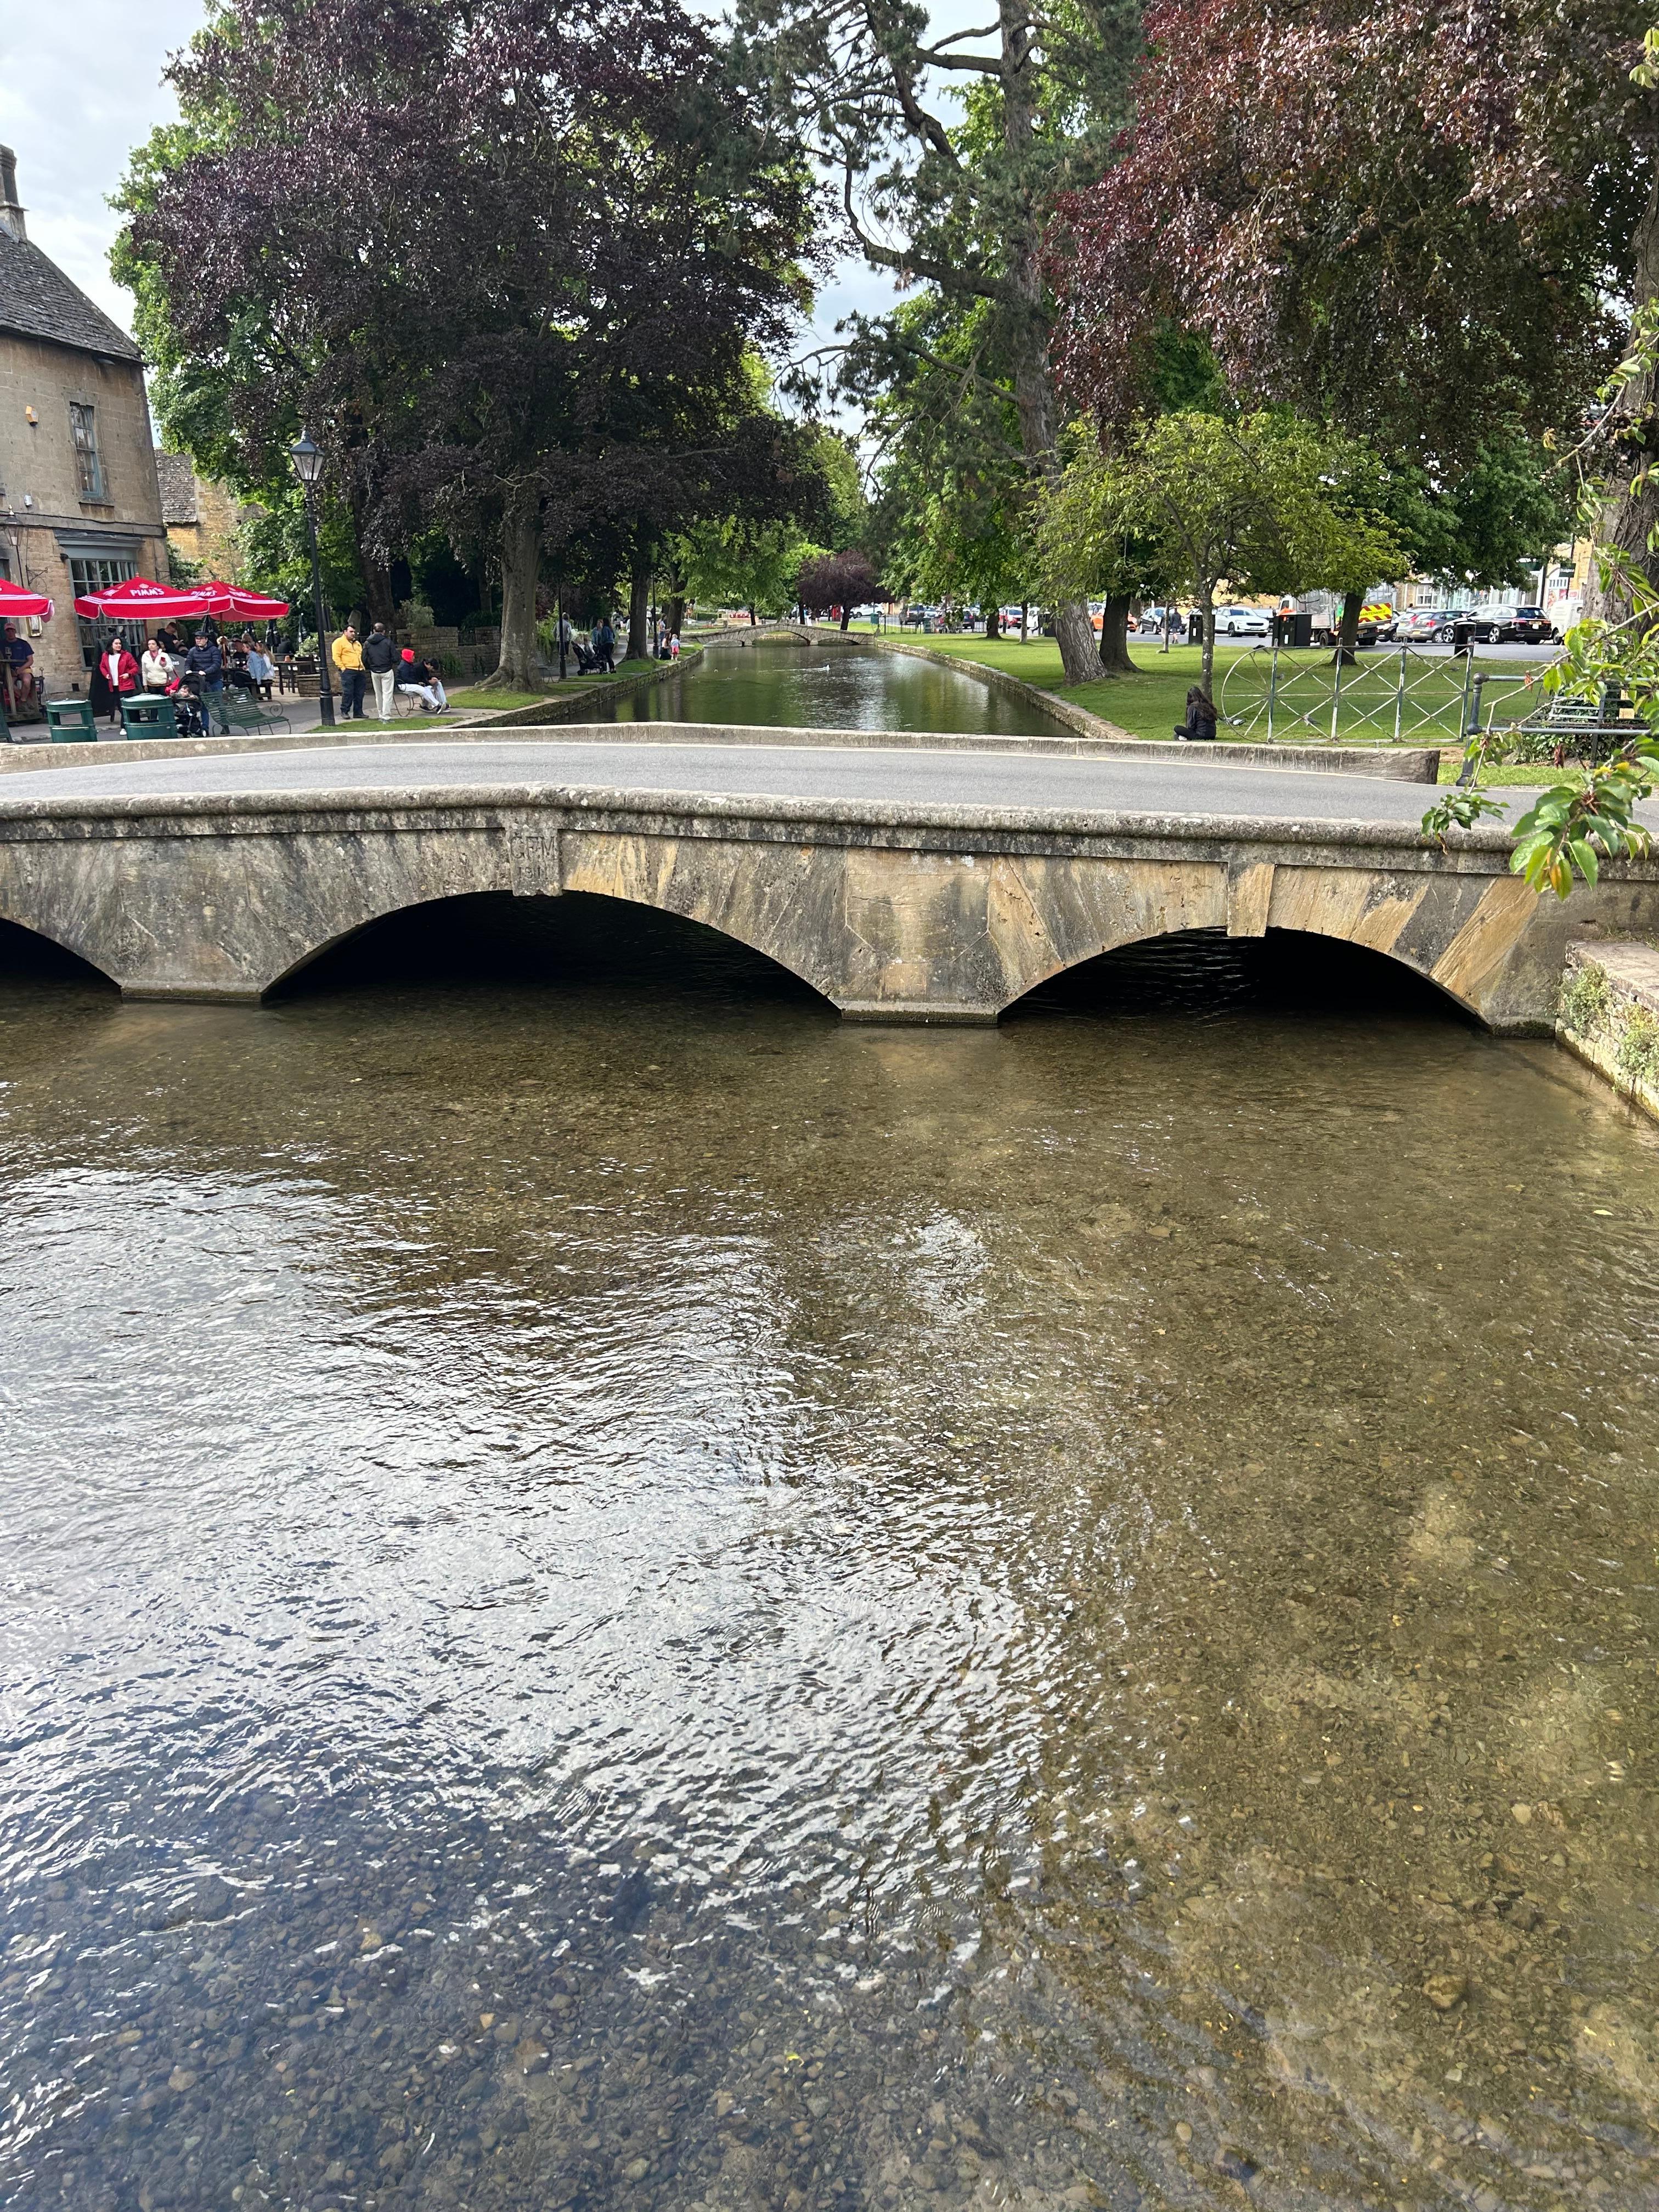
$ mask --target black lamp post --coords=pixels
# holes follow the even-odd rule
[[[319,726],[332,728],[335,723],[334,702],[325,645],[325,617],[319,555],[314,510],[314,489],[321,476],[324,457],[322,452],[302,428],[301,438],[290,449],[292,463],[303,489],[313,571],[314,609],[318,641]]]

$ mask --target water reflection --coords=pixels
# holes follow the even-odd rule
[[[712,647],[704,662],[659,685],[614,702],[608,718],[623,720],[663,720],[864,730],[889,730],[1070,737],[1040,708],[953,668],[908,655],[823,643],[748,645],[738,636]]]
[[[111,2207],[966,2204],[1653,2204],[1654,1349],[1653,1135],[1546,1049],[1509,1046],[1351,969],[1310,1005],[1267,950],[1140,955],[991,1033],[858,1030],[761,962],[573,901],[514,903],[520,933],[482,980],[486,907],[455,974],[431,975],[443,915],[364,939],[263,1012],[132,1006],[38,975],[0,989],[7,1340],[3,2054],[6,2201]]]

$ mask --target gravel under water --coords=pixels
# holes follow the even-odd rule
[[[578,898],[470,902],[373,931],[260,1011],[135,1005],[0,945],[1,1403],[0,2203],[103,2212],[890,2207],[1659,2207],[1656,1598],[1657,1134],[1553,1048],[1497,1042],[1358,956],[1198,939],[1103,964],[985,1032],[861,1028],[703,932]]]

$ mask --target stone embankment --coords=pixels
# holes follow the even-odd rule
[[[1557,1039],[1655,1118],[1659,1118],[1659,948],[1644,940],[1578,939],[1569,945],[1556,1026]]]

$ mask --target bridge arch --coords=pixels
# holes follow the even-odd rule
[[[70,933],[49,928],[9,911],[0,911],[0,975],[25,973],[58,980],[93,980],[115,989],[118,980],[88,954]]]
[[[356,980],[409,961],[420,974],[580,979],[602,975],[630,981],[652,975],[686,983],[774,981],[792,994],[827,1004],[824,994],[787,963],[737,933],[646,900],[571,890],[556,897],[521,897],[497,889],[401,902],[332,934],[301,954],[265,988],[262,997],[283,996],[338,978]]]
[[[1329,993],[1360,994],[1367,1005],[1388,999],[1441,1007],[1454,1018],[1481,1022],[1480,1009],[1436,977],[1429,965],[1395,951],[1376,948],[1341,933],[1273,927],[1256,936],[1231,936],[1218,924],[1139,933],[1058,965],[1004,1009],[1005,1016],[1087,1000],[1095,992],[1151,1012],[1170,1006],[1195,1009],[1228,1002],[1284,1006],[1316,1005]]]
[[[991,907],[1006,928],[1004,1008],[1062,975],[1115,950],[1182,933],[1206,931],[1243,941],[1289,935],[1346,944],[1407,969],[1488,1026],[1513,1026],[1510,1004],[1517,975],[1525,997],[1538,996],[1523,941],[1539,936],[1540,902],[1523,881],[1510,873],[1395,866],[1354,867],[1257,860],[1248,848],[1236,856],[1149,864],[1137,858],[1094,872],[1005,862]],[[1540,945],[1545,964],[1553,947]]]

